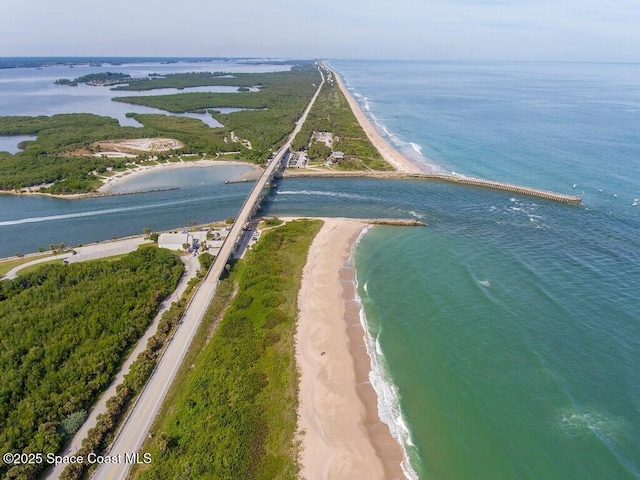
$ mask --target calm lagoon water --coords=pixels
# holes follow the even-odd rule
[[[122,183],[118,190],[122,192],[175,187],[179,190],[174,190],[73,200],[33,196],[0,195],[0,257],[10,256],[18,252],[25,253],[37,251],[41,247],[47,249],[50,243],[75,245],[125,236],[140,234],[145,227],[157,231],[185,227],[190,222],[205,223],[235,216],[251,188],[250,183],[224,184],[225,180],[233,180],[252,168],[244,166],[221,166],[211,167],[191,167],[148,173]]]
[[[191,63],[186,62],[170,63],[159,62],[93,66],[86,64],[69,66],[59,65],[38,68],[24,68],[0,69],[0,115],[53,115],[59,113],[92,113],[116,118],[122,126],[141,126],[134,119],[125,117],[128,112],[170,114],[154,108],[111,101],[114,96],[143,96],[193,92],[237,92],[237,87],[204,87],[186,88],[182,90],[172,89],[162,89],[145,92],[136,92],[112,90],[111,87],[100,87],[81,84],[76,87],[54,84],[55,80],[63,78],[76,78],[90,73],[117,72],[128,74],[135,78],[143,78],[153,73],[166,74],[185,72],[219,72],[224,71],[232,73],[276,71],[290,70],[290,65],[257,65],[242,63],[217,61]],[[221,125],[208,114],[187,113],[178,115],[200,119],[213,128]]]
[[[8,152],[14,154],[20,152],[19,144],[24,141],[35,140],[36,138],[35,136],[25,135],[20,135],[16,136],[9,136],[11,137],[0,136],[0,151]]]
[[[269,215],[335,215],[355,217],[414,217],[428,222],[425,228],[376,227],[364,235],[354,253],[358,288],[368,327],[370,351],[377,365],[371,378],[379,393],[381,414],[391,425],[409,455],[408,476],[427,479],[640,479],[640,269],[640,209],[631,205],[640,194],[640,65],[603,64],[388,62],[332,61],[352,91],[393,145],[420,161],[434,163],[442,170],[584,195],[584,205],[573,207],[497,192],[436,182],[311,179],[286,180],[264,208]],[[180,190],[78,201],[0,196],[0,256],[29,251],[55,242],[76,243],[140,233],[143,228],[179,228],[191,220],[208,221],[235,215],[251,185],[225,185],[218,178],[207,181],[194,170],[184,169],[187,178],[165,171],[154,182],[180,183]],[[48,74],[51,80],[65,75],[44,69],[28,75]]]

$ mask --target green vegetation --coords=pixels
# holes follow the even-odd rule
[[[78,454],[85,458],[91,453],[104,452],[105,448],[111,443],[114,434],[137,395],[142,391],[157,362],[160,353],[178,323],[184,314],[192,289],[188,289],[178,303],[173,304],[162,316],[156,334],[149,339],[146,349],[139,354],[122,383],[116,389],[116,394],[107,401],[107,411],[98,416],[96,426],[90,430],[83,442]],[[86,477],[86,473],[97,466],[85,462],[67,466],[60,478],[64,480],[78,480]]]
[[[319,80],[319,72],[310,64],[303,64],[287,72],[252,74],[238,74],[231,76],[204,74],[177,74],[158,79],[144,80],[131,85],[136,88],[162,88],[166,86],[233,85],[240,87],[259,86],[259,90],[239,93],[190,93],[145,97],[119,97],[117,101],[156,107],[170,112],[205,111],[223,107],[238,107],[254,109],[224,114],[212,113],[225,127],[211,128],[196,119],[157,114],[127,114],[142,124],[143,128],[121,127],[116,119],[89,114],[66,114],[32,117],[14,116],[0,117],[0,135],[37,135],[36,140],[23,142],[24,150],[13,155],[7,152],[0,152],[0,190],[13,190],[50,183],[54,185],[40,191],[58,194],[84,193],[95,189],[100,183],[96,176],[104,174],[108,168],[121,169],[126,167],[126,159],[95,157],[95,142],[128,138],[151,137],[167,137],[179,139],[185,145],[180,154],[203,154],[214,157],[221,153],[260,163],[266,162],[269,154],[283,143],[310,99]],[[231,131],[240,139],[248,140],[252,145],[231,141]],[[172,160],[167,153],[161,160]]]
[[[137,79],[133,80],[127,85],[116,87],[115,90],[136,91],[140,91],[167,88],[185,88],[203,86],[234,86],[243,87],[262,86],[267,83],[272,81],[273,73],[238,73],[230,74],[223,72],[192,72],[188,73],[182,73],[170,74],[150,79],[151,78]]]
[[[208,74],[175,74],[160,79],[146,80],[121,89],[143,89],[213,85],[229,85],[241,87],[258,86],[260,91],[236,93],[185,93],[168,95],[133,97],[117,97],[113,100],[139,105],[144,105],[175,113],[207,111],[225,107],[232,107],[252,109],[225,114],[214,112],[213,116],[225,126],[211,131],[206,140],[211,146],[193,144],[194,139],[188,139],[175,135],[178,139],[182,140],[191,148],[198,148],[202,151],[209,151],[213,148],[217,152],[240,150],[243,157],[260,162],[266,161],[269,153],[281,145],[294,127],[316,89],[314,85],[319,83],[320,74],[312,64],[305,64],[292,68],[291,72],[236,74],[232,77]],[[251,141],[252,149],[245,148],[241,143],[234,143],[229,140],[231,130],[239,137]],[[147,127],[154,128],[158,119],[140,115],[135,117]],[[179,133],[184,133],[184,129],[174,124],[173,128]],[[187,130],[192,131],[193,126],[189,125]],[[177,117],[164,117],[171,120]]]
[[[31,255],[27,257],[22,257],[14,259],[4,261],[0,262],[0,276],[6,275],[9,271],[18,266],[46,256],[51,256],[50,252],[42,255]]]
[[[51,260],[44,262],[25,267],[18,272],[17,276],[23,276],[31,273],[42,267],[52,264],[56,264],[63,265],[64,260],[60,258],[56,259],[57,258],[52,258]]]
[[[81,83],[86,83],[98,85],[112,85],[131,81],[130,75],[122,73],[106,72],[99,73],[89,74],[77,78],[73,80],[67,79],[65,78],[56,80],[54,83],[60,85],[76,86]]]
[[[312,141],[312,132],[332,132],[337,140],[334,141],[332,150],[345,152],[345,160],[338,163],[338,168],[342,170],[393,170],[392,166],[383,160],[377,149],[373,146],[360,125],[336,82],[330,83],[326,81],[321,91],[301,130],[294,140],[293,145],[294,150],[308,150],[310,160],[324,160],[332,151],[322,143]]]
[[[109,167],[125,167],[125,160],[119,159],[98,158],[91,155],[91,143],[101,140],[124,138],[136,138],[141,134],[140,130],[132,127],[121,127],[116,119],[89,114],[60,114],[51,116],[25,117],[16,116],[0,117],[0,135],[37,135],[37,140],[24,143],[25,150],[13,155],[6,152],[0,152],[0,189],[9,190],[47,183],[55,183],[50,193],[76,193],[90,191],[96,184],[96,178],[91,172],[104,172]],[[70,155],[77,149],[86,149],[86,156]]]
[[[281,225],[283,222],[282,220],[276,217],[266,217],[263,219],[265,226],[269,227],[273,227]]]
[[[179,388],[173,389],[173,403],[164,407],[165,417],[159,422],[146,450],[152,454],[153,463],[136,472],[136,478],[149,479],[182,478],[199,479],[256,479],[295,478],[298,470],[295,440],[297,399],[297,375],[294,353],[295,319],[297,315],[297,293],[309,246],[322,222],[303,220],[292,222],[265,233],[259,243],[236,268],[238,292],[208,344],[192,362],[194,366],[185,376]]]
[[[113,262],[98,261],[65,265],[47,265],[16,279],[0,282],[0,439],[0,449],[4,452],[56,452],[72,433],[67,426],[77,423],[79,412],[87,411],[102,391],[106,388],[128,350],[142,334],[154,316],[160,303],[174,289],[184,267],[178,258],[161,249],[143,248]],[[0,469],[0,475],[10,478],[36,478],[40,465],[16,466],[10,469],[5,464]]]

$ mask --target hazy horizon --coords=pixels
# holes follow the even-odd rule
[[[594,0],[564,0],[560,3],[542,0],[434,0],[426,4],[417,0],[398,2],[379,0],[369,4],[346,5],[338,0],[311,2],[284,0],[269,3],[247,0],[214,5],[203,0],[188,0],[179,5],[165,0],[132,2],[120,0],[90,6],[78,0],[60,0],[54,3],[41,0],[26,0],[22,2],[4,2],[0,7],[0,57],[42,56],[193,57],[310,58],[403,60],[516,61],[582,61],[635,63],[640,61],[640,3],[633,0],[620,0],[607,4]]]

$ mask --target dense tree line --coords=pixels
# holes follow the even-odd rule
[[[145,466],[136,478],[153,479],[178,478],[203,479],[251,479],[296,478],[297,469],[295,440],[297,401],[297,372],[295,362],[294,335],[299,285],[309,245],[322,224],[318,221],[303,220],[289,223],[264,234],[260,242],[237,267],[238,292],[210,342],[200,354],[180,390],[180,402],[169,409],[172,413],[155,435],[150,450],[154,460],[147,470]]]
[[[143,84],[164,85],[171,80],[173,86],[181,84],[191,86],[209,85],[209,79],[216,84],[246,86],[260,85],[259,91],[238,93],[189,93],[144,97],[121,97],[114,100],[159,108],[174,113],[212,110],[224,107],[236,107],[253,109],[228,114],[212,113],[225,127],[211,128],[199,120],[165,115],[127,114],[142,123],[143,128],[121,127],[116,119],[89,114],[65,114],[31,117],[12,116],[0,117],[0,135],[37,135],[37,140],[23,142],[24,150],[14,155],[0,151],[0,190],[10,190],[54,182],[48,193],[78,193],[91,191],[98,184],[92,172],[122,165],[125,160],[93,157],[92,145],[97,141],[145,137],[172,137],[184,142],[183,153],[204,153],[212,156],[220,152],[240,152],[239,158],[263,163],[272,151],[281,145],[295,125],[312,95],[320,78],[318,71],[312,65],[306,64],[286,72],[254,74],[235,74],[231,77],[220,75],[213,77],[209,74],[178,74],[159,79],[146,80]],[[230,141],[230,131],[252,143],[252,149]]]
[[[167,88],[185,88],[203,86],[230,86],[247,87],[267,85],[278,81],[278,77],[285,78],[288,72],[242,73],[235,73],[231,74],[224,72],[189,72],[164,75],[156,78],[138,79],[131,81],[128,85],[118,86],[113,90],[140,91]],[[292,71],[297,71],[313,68],[313,62],[307,61],[301,61],[292,66]]]
[[[37,140],[23,142],[24,150],[14,155],[0,151],[0,189],[9,190],[47,183],[57,183],[67,179],[64,185],[55,186],[51,193],[75,193],[89,191],[96,185],[96,178],[90,172],[105,170],[109,167],[120,167],[125,165],[125,160],[95,157],[90,154],[84,156],[72,155],[71,152],[78,149],[90,149],[91,144],[101,140],[138,137],[141,129],[130,127],[121,127],[116,119],[89,114],[58,114],[60,115],[31,117],[14,116],[0,117],[0,135],[37,135]]]
[[[60,85],[65,85],[76,86],[80,83],[86,83],[98,81],[115,81],[119,82],[128,81],[131,79],[130,75],[118,72],[100,72],[85,75],[80,77],[78,77],[73,80],[66,78],[58,79],[53,83]]]
[[[181,260],[164,250],[145,247],[113,262],[101,261],[63,265],[49,265],[15,279],[0,282],[0,443],[2,452],[57,452],[64,441],[75,432],[69,429],[80,413],[88,411],[97,397],[108,385],[119,366],[125,353],[142,334],[155,315],[160,303],[175,287],[183,271]],[[15,467],[7,478],[20,474],[33,479],[33,473]],[[9,468],[5,464],[0,469],[0,474],[5,475]]]
[[[219,151],[241,150],[243,158],[265,161],[270,152],[282,144],[295,125],[295,121],[300,117],[320,81],[320,76],[316,68],[309,63],[285,72],[254,74],[234,74],[234,77],[218,77],[218,84],[229,85],[241,84],[240,79],[247,85],[260,85],[259,91],[238,93],[182,93],[178,94],[136,97],[115,97],[115,101],[147,106],[175,113],[194,112],[213,110],[213,116],[225,127],[215,130],[205,141],[212,142],[212,136],[222,140],[233,131],[241,138],[250,140],[253,147],[251,151],[236,143],[224,143],[216,145]],[[245,108],[252,109],[226,114],[217,113],[215,109],[225,107]],[[202,74],[180,74],[185,76],[191,86],[204,78]],[[146,127],[154,128],[143,116],[136,116]],[[194,139],[179,138],[189,145],[194,145]],[[184,77],[177,75],[171,77],[174,83]],[[166,122],[172,122],[172,117],[167,117]],[[156,82],[152,80],[144,83]],[[176,86],[172,82],[169,86]]]

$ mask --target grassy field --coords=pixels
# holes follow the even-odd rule
[[[255,479],[296,478],[298,470],[295,436],[297,413],[297,371],[295,363],[294,338],[298,288],[310,243],[321,226],[321,221],[300,220],[291,222],[267,232],[253,250],[235,268],[236,295],[208,343],[198,353],[194,350],[179,384],[174,385],[171,400],[167,403],[144,450],[152,454],[153,462],[134,471],[134,478],[145,479],[183,478],[198,479]]]
[[[18,276],[22,276],[27,275],[47,265],[56,264],[62,265],[64,261],[62,258],[52,258],[51,260],[44,262],[25,267],[18,272]]]
[[[6,275],[9,271],[18,266],[32,261],[41,258],[48,256],[52,256],[51,252],[47,252],[40,255],[31,255],[24,257],[7,260],[0,262],[0,276]]]

